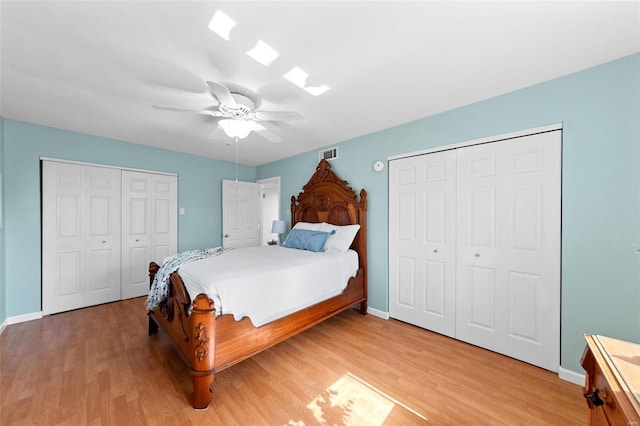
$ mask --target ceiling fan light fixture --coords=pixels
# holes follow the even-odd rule
[[[229,119],[224,119],[217,122],[220,126],[229,137],[234,138],[242,139],[247,137],[252,130],[253,125],[249,122],[243,120]]]
[[[304,88],[308,74],[298,67],[293,67],[290,71],[286,73],[283,77],[297,86],[301,88]]]
[[[274,49],[266,43],[261,40],[258,40],[256,46],[252,49],[246,52],[248,55],[258,62],[265,66],[269,66],[280,54]]]
[[[305,87],[304,90],[311,94],[315,96],[318,96],[324,93],[330,89],[330,87],[326,85],[321,85],[323,86],[309,87]]]
[[[236,22],[228,16],[219,10],[215,12],[215,13],[209,23],[208,28],[212,31],[217,34],[225,40],[229,41],[230,37],[230,33],[232,29],[236,26]]]

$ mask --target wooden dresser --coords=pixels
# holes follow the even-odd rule
[[[588,424],[592,426],[609,425],[633,425],[640,426],[640,344],[636,344],[598,335],[585,335],[587,344],[581,360],[582,365],[586,372],[585,390],[584,394],[589,408],[588,419]]]

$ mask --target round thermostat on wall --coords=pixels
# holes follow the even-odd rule
[[[381,161],[376,161],[373,165],[373,169],[377,172],[379,172],[383,170],[384,168],[384,163]]]

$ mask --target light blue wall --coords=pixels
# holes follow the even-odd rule
[[[632,244],[640,241],[640,203],[639,199],[640,153],[640,53],[632,56],[562,78],[339,144],[339,158],[332,163],[334,170],[357,191],[365,187],[369,193],[368,236],[370,306],[381,311],[388,310],[388,201],[387,170],[378,174],[371,169],[372,162],[397,154],[556,123],[563,122],[563,170],[562,349],[561,366],[580,373],[579,359],[584,345],[582,333],[598,333],[640,342],[640,269]],[[233,164],[8,120],[4,120],[4,160],[5,250],[6,317],[40,311],[40,207],[38,157],[43,156],[179,173],[179,204],[188,211],[179,221],[179,246],[180,250],[220,244],[220,179],[235,177]],[[281,176],[283,218],[288,219],[290,194],[297,195],[318,162],[317,150],[256,168],[240,167],[240,179],[250,180]]]
[[[4,243],[5,239],[4,214],[4,191],[2,186],[4,185],[4,178],[0,184],[0,264],[0,324],[2,324],[7,317],[6,312],[6,303],[5,268]],[[4,120],[2,116],[0,116],[0,177],[4,177]]]
[[[235,164],[191,155],[56,129],[4,119],[4,149],[5,263],[6,302],[4,308],[7,317],[41,311],[40,198],[40,156],[173,173],[178,173],[178,205],[186,209],[186,216],[179,216],[178,231],[178,245],[179,251],[221,245],[221,179],[235,179]],[[239,180],[255,181],[255,168],[241,165],[238,170]]]
[[[571,371],[582,372],[579,361],[584,346],[583,333],[595,333],[640,342],[640,286],[639,259],[632,244],[640,242],[640,203],[639,198],[640,150],[640,53],[565,77],[339,144],[339,158],[332,162],[333,170],[356,190],[366,188],[369,195],[368,228],[369,306],[382,311],[388,311],[388,169],[381,173],[372,171],[372,163],[398,154],[561,122],[563,126],[563,168],[561,366]],[[282,194],[297,194],[319,160],[315,151],[259,167],[256,178],[282,176]],[[289,212],[289,197],[282,201],[281,211]]]

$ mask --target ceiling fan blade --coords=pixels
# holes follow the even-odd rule
[[[255,132],[263,137],[273,143],[278,143],[282,141],[282,138],[274,133],[270,131],[263,126],[253,121],[252,126],[252,131],[256,131]]]
[[[263,121],[291,121],[304,119],[302,115],[296,112],[290,111],[256,111],[254,113],[257,120]]]
[[[209,110],[205,109],[198,109],[192,108],[178,107],[159,105],[153,105],[154,108],[164,110],[183,112],[197,113],[199,114],[217,117],[221,117],[225,115],[218,111]]]
[[[237,108],[238,106],[229,89],[225,86],[219,83],[208,81],[207,80],[207,84],[211,92],[216,99],[222,104],[231,108]]]

